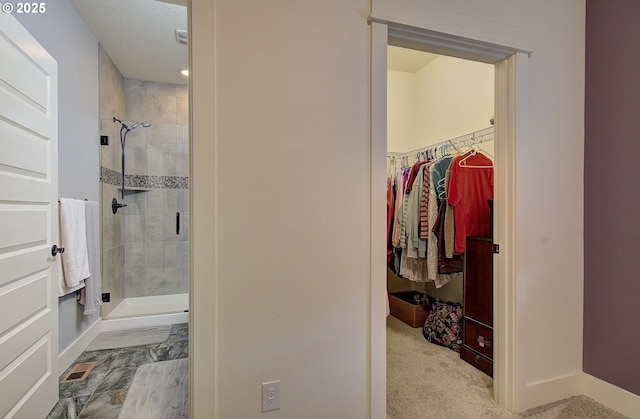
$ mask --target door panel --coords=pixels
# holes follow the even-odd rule
[[[4,233],[0,238],[0,251],[21,246],[28,243],[32,246],[37,245],[47,244],[47,233],[48,212],[46,206],[35,204],[22,206],[18,204],[8,205],[0,205],[0,224],[4,225]]]
[[[47,167],[48,143],[44,140],[35,134],[18,129],[4,121],[0,126],[0,146],[4,152],[0,156],[0,164],[6,168],[12,168],[15,174],[24,174],[34,177],[44,179],[47,172]]]
[[[0,395],[0,418],[45,418],[58,399],[57,276],[56,260],[51,254],[51,247],[58,239],[57,166],[57,63],[10,14],[0,14],[0,134],[0,283]]]

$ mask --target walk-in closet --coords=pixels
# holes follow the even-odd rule
[[[387,99],[387,288],[389,304],[387,323],[387,412],[390,417],[437,417],[440,407],[450,413],[456,394],[466,393],[492,409],[493,335],[493,245],[494,83],[494,65],[397,47],[388,46]]]

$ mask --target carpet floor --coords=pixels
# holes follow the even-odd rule
[[[460,359],[459,354],[451,350],[430,343],[423,337],[421,328],[413,328],[389,315],[387,322],[387,419],[394,419],[565,419],[629,419],[585,396],[576,396],[518,414],[511,413],[498,406],[493,399],[493,379]]]

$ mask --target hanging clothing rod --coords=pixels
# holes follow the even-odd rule
[[[386,157],[396,159],[411,158],[415,158],[429,153],[438,154],[440,155],[433,157],[439,157],[442,155],[449,154],[453,151],[460,151],[458,147],[471,147],[474,145],[494,140],[494,127],[492,126],[487,128],[437,143],[432,144],[424,147],[406,152],[388,152]],[[450,146],[454,150],[449,150]]]

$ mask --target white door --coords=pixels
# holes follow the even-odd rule
[[[57,269],[51,249],[58,239],[57,171],[57,63],[11,14],[0,13],[0,418],[45,418],[58,398],[57,355],[58,351],[57,310]]]

